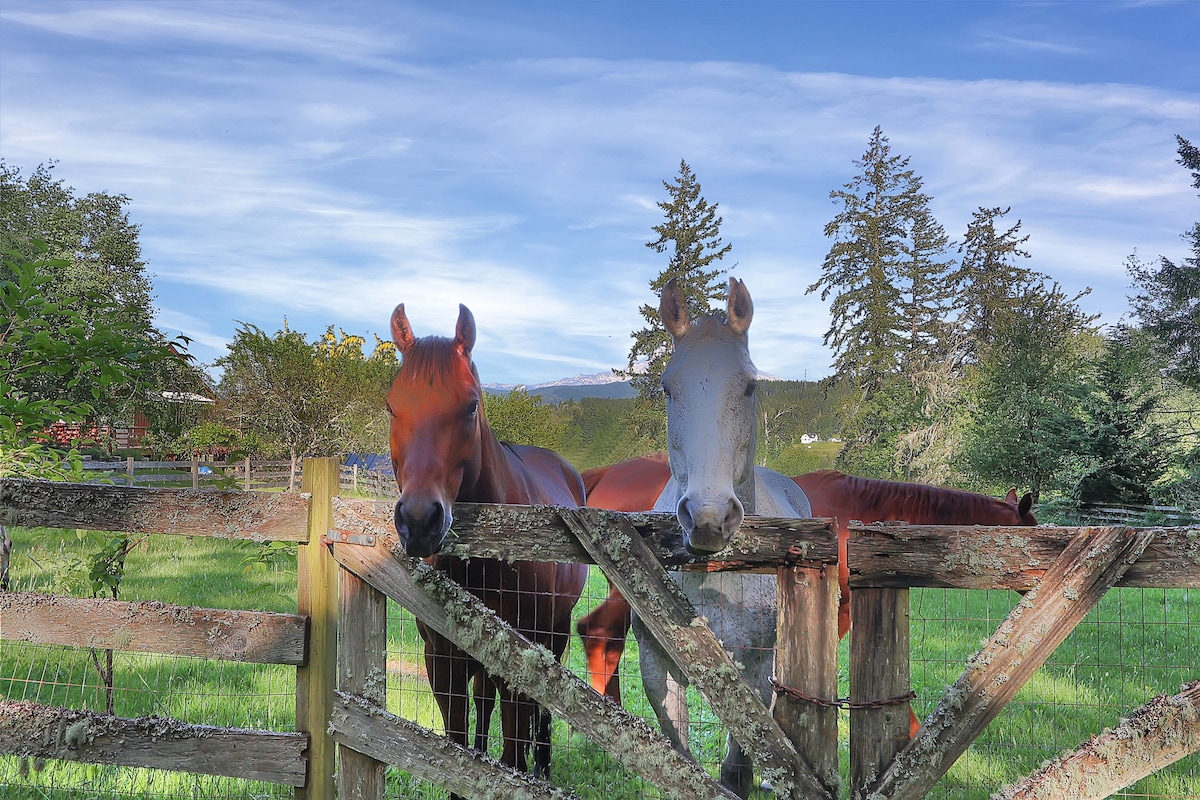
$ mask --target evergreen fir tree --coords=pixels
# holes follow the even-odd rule
[[[1142,264],[1133,256],[1126,265],[1139,294],[1130,300],[1134,313],[1141,321],[1144,327],[1160,341],[1163,351],[1169,355],[1171,375],[1183,384],[1200,390],[1200,220],[1180,237],[1191,246],[1191,255],[1176,262],[1161,256],[1157,270]],[[1178,135],[1178,163],[1191,171],[1194,187],[1200,188],[1200,149]]]
[[[994,336],[995,318],[1000,313],[1011,309],[1030,287],[1040,283],[1046,276],[1018,265],[1017,259],[1029,258],[1031,254],[1022,247],[1030,236],[1020,236],[1021,220],[1004,232],[997,231],[997,221],[1009,213],[1011,208],[980,208],[974,214],[968,226],[965,238],[957,251],[962,254],[959,266],[948,278],[956,298],[954,307],[958,314],[956,322],[966,334],[969,351],[975,353],[992,342]]]
[[[645,245],[659,253],[670,252],[670,262],[649,284],[657,300],[668,281],[675,277],[686,299],[689,315],[694,319],[720,309],[712,303],[725,297],[725,287],[717,278],[724,272],[713,265],[730,252],[732,245],[723,242],[720,236],[721,217],[717,216],[718,203],[709,204],[701,193],[700,183],[688,164],[681,159],[679,173],[674,183],[662,181],[670,199],[657,203],[665,215],[664,221],[652,228],[658,237]],[[671,351],[671,338],[660,321],[656,303],[643,305],[639,310],[647,326],[633,333],[634,342],[629,353],[627,370],[617,372],[629,379],[642,401],[653,406],[646,414],[648,419],[661,417],[661,377]],[[643,362],[648,366],[643,370],[638,366]]]
[[[892,154],[888,139],[876,126],[864,157],[853,162],[861,172],[840,190],[831,191],[830,198],[843,209],[825,226],[824,234],[835,240],[823,263],[821,277],[806,289],[809,293],[820,290],[822,301],[834,295],[830,307],[831,324],[823,339],[835,352],[834,367],[838,378],[852,381],[867,398],[889,377],[903,372],[905,362],[936,346],[940,321],[946,306],[945,274],[951,265],[940,258],[949,245],[945,232],[928,208],[930,198],[922,192],[922,181],[908,165],[909,158]]]

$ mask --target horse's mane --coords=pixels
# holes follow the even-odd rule
[[[1011,524],[1018,516],[1017,510],[1006,502],[984,495],[962,490],[878,479],[862,478],[833,471],[826,471],[820,475],[823,483],[836,481],[846,496],[852,496],[864,515],[875,515],[879,520],[900,519],[916,524],[963,524],[967,523],[990,524]]]

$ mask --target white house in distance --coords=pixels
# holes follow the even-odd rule
[[[820,441],[818,435],[809,434],[805,433],[800,438],[800,442],[803,444],[809,444]]]

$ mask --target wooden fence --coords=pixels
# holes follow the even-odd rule
[[[205,461],[197,457],[189,461],[158,461],[140,460],[129,457],[120,461],[84,460],[83,469],[89,473],[100,473],[111,481],[128,486],[191,482],[192,488],[240,488],[245,491],[274,488],[296,489],[300,487],[300,460],[275,460]],[[366,494],[382,497],[396,496],[398,491],[391,475],[350,465],[342,464],[339,473],[339,488],[354,494]]]
[[[82,468],[89,473],[102,473],[105,478],[128,486],[186,482],[190,481],[193,489],[206,488],[222,488],[222,482],[228,482],[228,488],[239,488],[245,491],[269,488],[300,488],[300,460],[276,460],[206,461],[194,456],[190,461],[158,461],[140,460],[130,457],[120,461],[85,460]]]
[[[272,781],[294,786],[299,797],[323,798],[340,797],[382,798],[383,764],[389,763],[464,795],[496,798],[573,796],[478,755],[382,710],[386,596],[395,599],[518,689],[536,699],[631,770],[679,798],[731,797],[689,760],[677,757],[660,734],[600,696],[439,573],[406,556],[395,539],[391,503],[337,497],[338,465],[332,458],[304,462],[304,495],[177,490],[0,481],[0,521],[23,526],[69,527],[292,541],[300,544],[297,615],[217,611],[15,594],[0,594],[0,638],[296,665],[298,681],[295,733],[217,729],[155,718],[125,719],[23,703],[0,703],[0,753],[160,768]],[[1200,589],[1200,528],[962,528],[885,525],[853,528],[849,550],[854,620],[851,647],[850,780],[852,797],[922,798],[1111,585]],[[715,557],[724,567],[775,573],[780,590],[777,678],[801,696],[780,695],[772,717],[748,691],[725,653],[670,581],[659,562],[681,565],[673,517],[537,507],[457,506],[453,554],[502,558],[526,554],[534,540],[539,559],[599,563],[707,697],[716,715],[751,748],[780,797],[834,798],[838,791],[836,710],[802,698],[836,698],[836,538],[828,521],[749,518],[729,549]],[[1017,589],[1028,593],[966,668],[910,742],[904,704],[873,705],[872,699],[903,697],[908,691],[908,590],[916,586]],[[1117,728],[1006,790],[1005,797],[1103,797],[1200,748],[1200,684],[1191,684],[1177,695],[1149,703]],[[113,632],[77,622],[94,613],[112,620]],[[522,553],[512,553],[512,529],[522,529]]]

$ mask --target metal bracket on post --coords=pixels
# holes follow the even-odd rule
[[[330,529],[327,535],[322,537],[323,544],[327,545],[336,544],[348,544],[371,547],[374,547],[376,543],[376,536],[372,534],[358,534]]]

